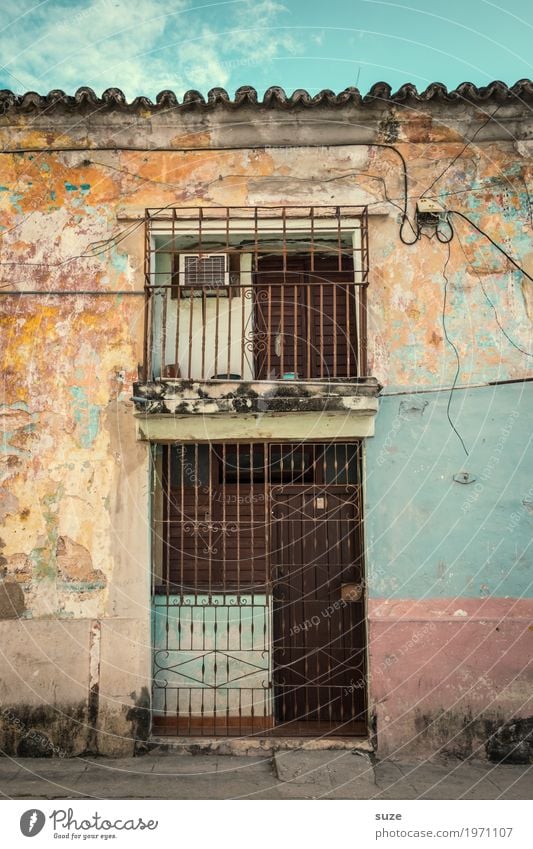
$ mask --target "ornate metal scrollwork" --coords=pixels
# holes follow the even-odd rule
[[[250,332],[244,336],[243,341],[244,348],[249,352],[262,353],[267,350],[268,338],[268,334],[264,331],[255,330]]]
[[[204,544],[202,551],[203,554],[218,554],[218,549],[216,546],[221,535],[226,536],[237,533],[238,527],[236,523],[230,523],[212,522],[208,520],[199,520],[197,521],[188,521],[183,524],[183,533],[189,536],[197,536],[201,537]],[[209,541],[204,538],[211,533],[215,537]]]

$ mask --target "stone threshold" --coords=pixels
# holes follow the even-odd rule
[[[316,751],[350,751],[369,755],[374,753],[374,749],[368,737],[335,738],[313,739],[302,737],[282,737],[234,738],[206,737],[191,738],[165,736],[161,737],[153,736],[146,745],[150,751],[187,755],[204,755],[209,754],[235,756],[274,756],[276,752],[293,750]]]

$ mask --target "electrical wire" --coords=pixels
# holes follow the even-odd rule
[[[327,145],[297,145],[304,148],[329,147],[358,147],[381,148],[393,151],[399,157],[402,167],[403,189],[402,205],[397,207],[402,214],[399,235],[402,244],[414,245],[420,239],[420,229],[410,221],[407,210],[410,197],[408,189],[409,178],[406,160],[402,153],[395,145],[377,142],[334,142]],[[10,148],[0,149],[0,153],[12,154],[96,151],[150,153],[154,152],[189,153],[194,149],[190,147],[174,147],[162,146],[154,147],[147,151],[136,147],[124,145],[114,145],[82,148],[70,146]],[[419,196],[424,197],[473,143],[481,131],[494,117],[503,104],[499,104],[476,131],[474,135],[448,165]],[[227,152],[250,149],[250,145],[223,146],[216,148],[210,148],[208,152]],[[115,168],[115,170],[129,173],[132,177],[156,184],[166,185],[174,189],[175,185],[166,183],[137,175],[124,169]],[[253,145],[254,149],[274,150],[286,148],[287,145]],[[522,177],[528,198],[530,223],[533,227],[533,213],[527,185]],[[414,238],[406,239],[403,232],[408,224]],[[388,202],[395,206],[394,200],[387,195],[384,180],[383,183],[385,196]],[[447,242],[437,234],[437,238],[443,243]],[[120,231],[115,238],[120,239]],[[384,179],[376,176],[375,179]],[[102,253],[109,248],[105,247]],[[101,165],[105,163],[94,163]]]
[[[489,192],[491,187],[494,188],[494,183],[489,179],[487,180],[488,186],[480,185],[476,188],[472,188],[443,192],[438,195],[432,195],[432,199],[443,201],[444,198],[459,195],[475,195],[481,192]],[[521,181],[525,191],[527,199],[527,216],[528,222],[533,230],[533,207],[529,190],[527,183],[523,175],[505,175],[503,182],[510,184],[512,187],[512,182],[511,177],[515,177]],[[513,191],[518,195],[517,189],[513,186]],[[413,200],[414,196],[408,199]],[[368,204],[369,207],[374,204]]]
[[[387,194],[386,182],[383,177],[364,171],[357,171],[353,170],[336,176],[328,177],[322,179],[314,177],[291,177],[292,182],[327,183],[342,180],[351,177],[365,177],[381,182],[385,200],[397,209],[403,214],[405,208]],[[86,160],[87,164],[91,164],[121,173],[143,182],[159,185],[174,189],[183,189],[183,183],[172,183],[142,176],[132,171],[95,160]],[[206,183],[205,187],[209,187],[231,178],[249,179],[250,174],[230,173],[222,177],[218,177]],[[259,175],[256,179],[264,179],[275,182],[276,180],[286,182],[287,176],[265,175]],[[384,201],[376,201],[375,204],[380,204]]]
[[[134,225],[130,225],[122,230],[117,234],[109,239],[91,243],[88,245],[88,249],[94,246],[103,246],[101,250],[92,250],[88,253],[70,256],[60,262],[54,263],[38,262],[0,261],[0,266],[34,267],[59,268],[76,259],[90,259],[101,255],[107,251],[112,249],[122,242],[140,226],[144,224],[144,220]]]
[[[396,153],[402,163],[403,192],[401,198],[393,198],[388,195],[385,178],[368,172],[353,171],[346,174],[328,178],[319,182],[329,182],[353,177],[364,176],[381,182],[385,200],[401,212],[399,235],[403,244],[412,245],[420,239],[421,231],[419,226],[415,228],[408,217],[407,208],[410,197],[408,191],[408,176],[407,163],[401,151],[393,145],[378,143],[356,143],[348,144],[340,143],[332,146],[362,146],[389,149]],[[57,267],[74,259],[98,256],[116,246],[135,231],[139,225],[133,223],[108,239],[93,243],[88,246],[90,253],[75,255],[58,264],[52,265],[40,262],[41,266]],[[81,164],[88,165],[92,164],[124,174],[145,184],[161,185],[173,189],[181,188],[181,184],[158,180],[137,174],[133,171],[96,160],[87,158]],[[422,198],[473,142],[477,135],[495,114],[497,110],[494,111],[455,158],[422,194]],[[437,228],[436,238],[443,244],[453,237],[453,230],[447,217],[446,223],[450,231],[448,239],[442,237],[440,228]],[[533,215],[528,187],[522,175],[520,175],[528,197],[530,223],[533,227]],[[445,197],[453,194],[474,193],[486,190],[481,186],[479,189],[470,189],[445,193]],[[171,150],[177,152],[189,151],[189,148],[154,148],[153,152]],[[19,226],[36,211],[32,211],[20,222],[0,235],[2,236]],[[408,224],[414,239],[405,239],[404,230]],[[229,174],[224,177],[240,177],[245,178],[250,175],[240,174]],[[97,148],[101,150],[130,150],[130,148],[118,148]],[[44,149],[35,149],[43,153],[61,149],[50,148]],[[295,178],[300,181],[315,182],[314,178]],[[267,145],[263,149],[277,149],[275,145]],[[371,206],[378,205],[384,201],[377,201],[366,205]],[[33,152],[33,149],[19,149],[19,152]],[[221,151],[245,148],[237,148],[220,148]],[[12,263],[19,265],[37,265],[30,263]],[[212,185],[218,182],[217,178],[206,185]],[[271,176],[261,175],[266,179],[273,179]],[[76,147],[68,150],[82,150]],[[143,152],[136,148],[134,152]],[[135,194],[134,190],[127,194]],[[402,200],[401,204],[395,200]],[[169,204],[161,209],[168,208]]]
[[[402,164],[403,190],[402,203],[398,204],[388,194],[385,179],[381,176],[365,172],[352,171],[348,173],[328,178],[319,182],[328,182],[361,176],[380,181],[382,185],[385,200],[400,211],[401,217],[399,236],[403,244],[411,245],[420,239],[422,234],[419,225],[415,228],[409,219],[407,208],[409,199],[407,163],[402,153],[395,146],[379,143],[355,143],[349,144],[339,143],[331,146],[358,146],[375,147],[389,149],[396,153]],[[58,268],[75,259],[80,259],[96,257],[116,247],[129,236],[133,234],[145,222],[141,220],[127,226],[110,238],[88,244],[88,253],[71,256],[59,263],[24,263],[18,262],[4,263],[0,262],[0,265],[15,265],[23,267],[41,267]],[[92,164],[125,174],[132,178],[143,182],[165,186],[173,189],[180,188],[181,184],[158,180],[140,175],[132,171],[95,160],[86,159],[83,164]],[[449,213],[455,214],[464,218],[493,244],[496,248],[502,252],[514,266],[533,282],[533,278],[487,234],[467,216],[457,210],[450,210]],[[487,119],[472,138],[463,148],[446,168],[420,196],[423,197],[473,142],[478,134],[498,110],[496,109]],[[453,229],[447,213],[446,222],[449,231],[447,237],[443,237],[442,230],[438,225],[435,235],[439,242],[446,244],[453,238]],[[521,177],[527,193],[530,212],[530,221],[533,221],[529,191],[523,177]],[[404,235],[404,229],[408,223],[414,238],[406,239]],[[244,174],[229,174],[224,177],[248,177]],[[295,178],[301,181],[315,182],[314,178]],[[52,152],[57,149],[50,148],[44,149],[39,148],[39,152]],[[484,189],[466,189],[464,193],[473,193]],[[20,226],[23,222],[19,222],[0,236]],[[164,210],[174,205],[173,201],[160,209]],[[172,148],[171,151],[180,152],[190,149],[183,149]],[[112,150],[116,152],[119,148],[98,148],[102,150]],[[275,145],[261,146],[270,149],[277,149]],[[245,148],[219,148],[223,151]],[[384,202],[377,201],[366,206],[372,206]],[[206,185],[212,185],[218,182],[217,178]],[[34,210],[22,220],[27,220],[35,211]],[[458,194],[463,192],[450,192],[446,194]],[[273,179],[266,175],[260,175],[267,179]],[[31,149],[21,150],[17,152],[27,152]],[[154,148],[156,152],[164,149]],[[131,194],[135,193],[134,189]]]
[[[501,253],[505,256],[510,263],[528,279],[533,283],[533,277],[512,257],[507,252],[504,248],[500,245],[488,234],[481,228],[467,215],[457,210],[448,210],[448,214],[456,215],[468,222],[476,231],[482,235]]]
[[[7,261],[0,261],[0,266],[37,267],[58,268],[76,259],[88,259],[99,256],[114,248],[131,235],[140,227],[144,225],[144,218],[124,228],[116,234],[108,239],[90,243],[87,247],[88,253],[73,255],[58,263]],[[378,175],[373,175],[367,172],[352,172],[352,173],[329,178],[320,182],[328,182],[347,178],[351,176],[364,176],[378,180],[382,183],[385,200],[402,212],[402,223],[400,227],[400,237],[405,244],[413,244],[419,237],[419,231],[416,238],[411,242],[406,242],[401,235],[403,226],[408,222],[413,233],[416,233],[404,211],[405,208],[396,203],[387,195],[385,179]],[[154,182],[174,188],[178,188],[180,184],[171,184],[140,177],[147,182]],[[169,204],[157,208],[160,212],[173,206],[176,201],[172,200]],[[110,165],[113,170],[125,171],[133,177],[138,178],[135,174],[124,169],[117,169]],[[247,177],[248,175],[231,174],[227,177]],[[313,182],[313,178],[298,178],[303,181]],[[218,182],[217,178],[206,185],[211,185]],[[14,229],[24,222],[20,222],[11,229]],[[266,175],[263,179],[273,179]],[[102,162],[94,164],[104,165]],[[375,203],[383,203],[382,200]],[[30,216],[26,216],[25,221]]]
[[[440,226],[441,222],[441,216],[439,216],[439,222],[436,227],[435,233],[437,240],[443,244],[449,244],[452,240],[454,236],[454,230],[448,215],[447,213],[442,217],[448,229],[448,236],[443,238],[441,235],[442,231]]]
[[[328,182],[352,176],[364,176],[381,181],[386,200],[400,211],[402,216],[399,233],[401,241],[408,245],[414,244],[419,239],[419,231],[414,228],[409,218],[407,209],[409,198],[409,181],[407,163],[404,156],[397,147],[383,143],[362,143],[339,143],[327,145],[323,145],[319,147],[356,147],[381,148],[393,151],[399,157],[402,167],[402,177],[403,183],[402,204],[396,204],[394,200],[390,198],[386,190],[386,183],[384,178],[367,172],[353,171],[348,174],[324,179],[319,182]],[[131,171],[94,160],[88,160],[86,162],[127,174],[136,179],[167,186],[171,188],[181,188],[181,184],[169,183],[140,176]],[[253,149],[286,149],[284,145],[255,145]],[[415,237],[413,240],[406,240],[403,235],[403,231],[407,223]],[[234,148],[224,148],[210,149],[214,152],[249,149],[248,145]],[[248,178],[249,174],[228,174],[223,178],[234,177]],[[190,152],[190,148],[180,149],[173,148],[168,150],[179,152]],[[315,182],[314,178],[294,178],[299,181]],[[220,181],[218,177],[206,185],[212,185]],[[300,145],[304,147],[313,148],[318,145]],[[274,179],[268,175],[259,175],[266,179]],[[286,180],[286,177],[280,177],[279,180]],[[160,148],[156,148],[149,151],[156,150],[163,150]]]
[[[512,346],[520,352],[529,357],[533,357],[533,353],[527,351],[517,344],[514,341],[505,330],[501,323],[495,306],[488,294],[486,290],[481,276],[468,257],[458,231],[454,231],[466,261],[471,269],[478,279],[480,286],[485,298],[494,312],[496,322],[500,330]]]
[[[177,188],[182,189],[183,184],[149,178],[138,174],[125,168],[120,168],[95,160],[84,160],[83,164],[92,164],[119,172],[145,183],[159,185],[173,189]],[[382,182],[384,196],[386,201],[403,213],[403,206],[398,202],[403,200],[403,195],[399,197],[390,197],[386,191],[386,179],[378,175],[374,175],[369,172],[353,172],[353,176],[362,175]],[[440,193],[439,197],[441,198],[459,195],[472,195],[488,191],[488,186],[480,185],[476,188],[470,188]],[[525,178],[521,175],[516,175],[523,185],[528,199],[528,218],[533,228],[533,210],[530,193]],[[36,213],[35,208],[9,229],[0,232],[1,237],[21,226],[29,218]],[[384,204],[382,199],[365,204],[369,208]],[[343,175],[335,178],[327,178],[327,180],[318,180],[315,182],[326,182],[330,180],[343,179]],[[418,199],[419,195],[408,195],[408,201]],[[135,190],[121,194],[121,197],[126,197],[131,194],[135,194]],[[311,181],[315,178],[291,178],[303,181]],[[248,178],[250,175],[231,174],[226,176],[240,176]],[[275,179],[265,175],[258,175],[263,179]],[[494,185],[491,180],[487,180],[490,186]],[[506,176],[505,180],[510,181],[510,177]],[[416,232],[411,224],[412,233]],[[212,182],[219,182],[218,178]],[[286,178],[280,176],[280,180]],[[436,199],[437,195],[431,196]]]
[[[408,217],[409,181],[406,159],[399,149],[393,145],[379,142],[335,142],[327,145],[321,144],[294,145],[294,148],[301,147],[308,149],[330,147],[356,147],[379,148],[390,150],[396,154],[400,160],[402,167],[403,193],[403,202],[401,206],[402,219],[400,226],[400,239],[405,245],[414,244],[418,239],[418,234]],[[151,153],[163,152],[176,153],[189,153],[194,152],[193,148],[168,147],[164,146],[151,148],[147,151],[136,147],[116,145],[86,148],[68,146],[29,148],[6,148],[0,149],[0,154],[8,154],[70,152],[110,151],[115,153],[122,152]],[[287,145],[251,145],[250,144],[209,148],[208,153],[229,152],[243,150],[267,150],[286,149]],[[403,234],[404,229],[407,223],[415,236],[414,240],[406,240]]]
[[[455,390],[460,372],[460,358],[458,350],[454,343],[449,336],[446,325],[447,292],[449,281],[447,275],[447,267],[450,261],[451,255],[450,243],[446,242],[447,254],[442,273],[444,281],[444,290],[442,314],[442,322],[443,330],[446,340],[454,352],[457,362],[456,372],[454,378],[450,391],[448,399],[446,413],[450,426],[457,436],[467,457],[469,453],[462,437],[451,418],[450,410],[453,394]]]
[[[43,262],[33,263],[28,263],[11,261],[5,262],[0,261],[0,266],[39,267],[58,268],[75,259],[90,258],[96,257],[115,247],[131,235],[140,227],[144,225],[144,219],[132,223],[108,239],[90,243],[87,247],[88,253],[71,256],[59,263],[47,263]],[[404,208],[388,197],[385,180],[381,176],[371,174],[367,172],[354,172],[329,178],[321,182],[328,182],[360,175],[378,180],[382,183],[384,196],[389,203],[399,209],[402,214],[402,227],[405,222]],[[112,170],[123,171],[132,177],[148,182],[153,182],[173,188],[181,188],[180,184],[172,184],[141,177],[125,169],[119,169],[114,166],[109,166]],[[168,204],[157,209],[163,211],[173,206],[176,201],[173,200]],[[248,177],[244,174],[230,174],[226,177]],[[313,178],[298,178],[303,181],[313,182]],[[219,177],[207,184],[209,186],[218,182]],[[93,162],[94,164],[106,166],[102,163]],[[273,179],[268,176],[264,176],[264,179]],[[286,179],[281,177],[279,179]]]
[[[503,104],[499,104],[496,108],[486,119],[483,123],[477,130],[471,139],[466,143],[462,149],[451,161],[440,174],[436,176],[432,182],[424,191],[420,196],[422,199],[442,178],[473,143],[479,134],[494,117]]]
[[[414,229],[407,212],[407,207],[409,198],[408,191],[408,178],[406,161],[400,151],[389,145],[375,144],[363,145],[370,147],[383,147],[394,150],[402,160],[404,187],[403,198],[393,199],[388,195],[386,182],[383,177],[364,171],[353,171],[340,175],[321,179],[296,177],[292,178],[294,182],[327,183],[353,177],[365,177],[381,182],[385,200],[400,211],[402,218],[399,232],[401,241],[405,244],[413,244],[419,239],[419,231]],[[182,185],[178,183],[170,183],[143,177],[125,169],[92,160],[93,164],[127,174],[136,179],[169,187],[175,189],[181,189]],[[415,238],[411,241],[406,241],[403,236],[403,228],[408,224]],[[266,175],[259,175],[259,179],[286,181],[286,176]],[[223,180],[230,178],[237,178],[248,179],[251,175],[245,174],[230,173],[224,175]],[[221,182],[221,177],[214,179],[206,184],[207,188]],[[384,202],[380,200],[365,206],[379,205]],[[395,200],[403,200],[403,204],[396,203]]]
[[[525,378],[507,379],[503,379],[478,383],[463,384],[452,386],[442,386],[426,388],[420,388],[404,389],[397,391],[383,391],[379,393],[379,398],[424,394],[433,394],[441,392],[448,392],[452,390],[455,392],[462,391],[466,391],[479,388],[486,388],[496,386],[515,384],[521,384],[533,382],[533,377],[523,377]]]

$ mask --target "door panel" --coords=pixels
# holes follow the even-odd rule
[[[337,257],[316,254],[311,271],[311,256],[299,255],[287,256],[284,270],[282,256],[268,256],[260,257],[254,283],[255,316],[254,320],[255,374],[257,379],[279,379],[287,372],[296,372],[301,379],[357,376],[356,337],[357,327],[353,264],[351,256],[344,256],[340,270]]]
[[[364,717],[365,707],[364,688],[364,601],[348,602],[342,598],[342,584],[361,584],[361,563],[357,536],[359,525],[359,488],[355,486],[273,487],[271,563],[273,588],[274,674],[274,693],[277,723],[323,722],[341,725]]]

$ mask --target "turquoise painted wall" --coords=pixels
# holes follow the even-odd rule
[[[446,416],[449,391],[381,397],[375,437],[366,441],[366,534],[369,598],[415,599],[453,597],[533,597],[533,484],[531,444],[531,406],[533,383],[517,383],[455,391],[450,414],[470,453],[467,457]],[[453,478],[464,471],[476,479],[470,484],[455,483]]]

